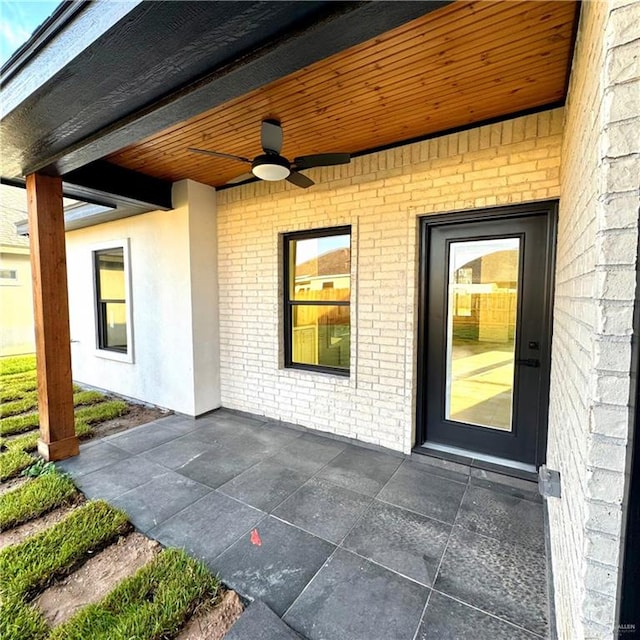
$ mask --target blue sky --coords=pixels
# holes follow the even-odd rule
[[[59,5],[59,0],[52,1],[34,0],[0,0],[0,64],[4,64],[14,51],[18,49],[29,37],[33,32],[55,9]]]

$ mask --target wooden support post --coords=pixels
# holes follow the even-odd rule
[[[71,363],[64,220],[61,178],[32,174],[26,177],[28,204],[30,246],[34,307],[40,429],[38,451],[46,460],[61,460],[79,453],[78,439],[75,433]]]

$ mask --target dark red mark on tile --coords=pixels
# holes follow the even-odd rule
[[[262,545],[262,541],[257,529],[253,529],[250,536],[250,541],[253,545],[260,546]]]

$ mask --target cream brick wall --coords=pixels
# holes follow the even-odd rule
[[[563,498],[548,500],[559,637],[568,640],[612,638],[614,633],[626,447],[630,416],[628,411],[630,355],[638,234],[638,177],[640,173],[640,1],[583,2],[567,105],[563,149],[551,387],[548,465],[561,470]]]
[[[563,110],[557,109],[360,157],[345,166],[316,169],[308,174],[318,183],[306,192],[284,183],[257,183],[218,192],[221,371],[222,405],[291,422],[407,452],[413,444],[415,401],[417,249],[417,216],[558,197]],[[345,224],[352,225],[353,264],[351,377],[347,378],[282,368],[281,249],[278,241],[282,233]]]

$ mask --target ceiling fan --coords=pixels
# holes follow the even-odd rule
[[[261,125],[261,143],[264,153],[256,157],[252,160],[245,157],[213,151],[195,148],[188,148],[189,151],[206,155],[240,161],[251,165],[251,172],[230,180],[227,184],[237,184],[253,177],[269,181],[276,181],[284,179],[300,188],[308,188],[315,182],[298,171],[315,167],[330,166],[350,163],[350,157],[349,153],[335,153],[319,154],[297,157],[291,162],[279,153],[282,149],[283,135],[282,128],[279,121],[270,119],[264,119]]]

